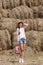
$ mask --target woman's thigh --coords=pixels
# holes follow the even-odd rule
[[[24,44],[20,44],[20,47],[21,51],[24,51]]]

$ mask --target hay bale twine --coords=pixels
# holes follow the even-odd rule
[[[27,45],[28,45],[33,49],[35,53],[39,52],[41,50],[40,46],[41,48],[41,43],[39,35],[37,31],[30,31],[26,33],[27,39]]]
[[[11,45],[10,35],[8,31],[9,30],[0,30],[0,46],[2,49],[3,50],[9,49]]]
[[[6,9],[6,0],[2,0],[2,4],[4,9]]]

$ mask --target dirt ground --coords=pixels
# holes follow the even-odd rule
[[[7,50],[1,51],[0,52],[0,65],[43,65],[43,52],[37,53],[39,54],[29,55],[29,54],[24,56],[26,57],[24,58],[25,60],[24,64],[19,64],[18,59],[19,59],[19,55],[15,54],[14,49],[13,50],[9,50],[5,51]]]

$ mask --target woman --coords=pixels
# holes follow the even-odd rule
[[[26,40],[25,29],[28,25],[28,24],[21,22],[19,22],[17,26],[17,41],[19,42],[20,50],[20,56],[19,63],[24,63],[24,50],[26,42]]]

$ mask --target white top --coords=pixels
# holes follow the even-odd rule
[[[23,27],[22,28],[18,29],[20,28],[17,28],[17,39],[18,41],[22,38],[26,39],[25,31]],[[19,35],[19,33],[20,33],[20,34]]]

